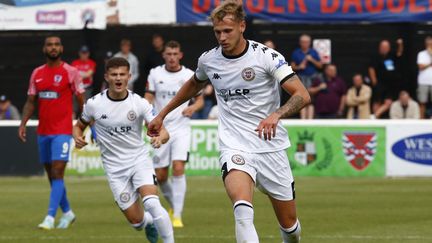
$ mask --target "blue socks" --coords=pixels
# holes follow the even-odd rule
[[[48,211],[48,215],[55,217],[57,209],[58,208],[63,196],[65,196],[65,192],[64,181],[63,179],[53,179],[52,182],[51,189],[49,206]]]
[[[60,202],[60,206],[62,210],[63,213],[65,213],[71,210],[70,207],[69,202],[67,198],[66,188],[64,185],[64,190],[63,195]],[[52,179],[50,179],[50,185],[52,188]]]

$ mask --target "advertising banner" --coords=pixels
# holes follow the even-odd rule
[[[387,128],[387,164],[386,168],[388,176],[432,176],[432,126],[424,124],[410,125],[412,124],[406,124],[404,125],[389,125]]]
[[[107,5],[105,0],[0,0],[0,30],[41,30],[64,29],[83,29],[86,23],[88,28],[105,29],[107,16],[106,11]]]
[[[292,145],[287,151],[294,175],[307,176],[385,176],[385,127],[348,127],[289,126],[289,132]],[[217,133],[217,124],[196,124],[192,126],[191,150],[186,168],[187,175],[220,175],[219,156],[219,147]],[[87,130],[85,138],[90,144],[81,150],[73,149],[71,153],[71,159],[67,170],[69,175],[104,175],[99,149],[96,145],[91,143],[90,134]],[[153,154],[151,146],[147,145],[151,152]]]
[[[248,16],[254,18],[272,22],[366,22],[425,22],[431,20],[432,8],[432,1],[428,0],[242,0],[243,4]],[[183,0],[181,1],[176,1],[177,7],[177,22],[182,23],[204,22],[214,8],[222,2],[222,0]]]

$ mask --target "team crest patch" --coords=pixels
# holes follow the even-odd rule
[[[153,163],[158,164],[160,161],[160,157],[155,155],[153,157]]]
[[[303,132],[299,132],[297,135],[299,140],[298,141],[296,147],[296,151],[294,155],[295,161],[305,166],[309,165],[316,161],[317,157],[316,152],[316,145],[314,139],[315,134],[312,132],[305,131]]]
[[[137,116],[135,112],[132,110],[128,112],[127,117],[130,121],[134,121],[135,120]]]
[[[124,203],[130,202],[129,201],[131,197],[129,193],[128,192],[124,192],[120,194],[120,201]]]
[[[249,67],[244,69],[243,68],[242,74],[242,78],[246,81],[252,81],[255,77],[255,72],[253,68]]]
[[[243,165],[245,164],[245,160],[244,159],[241,155],[236,154],[234,155],[233,155],[231,159],[233,163],[237,164],[238,165]]]
[[[54,78],[54,82],[56,83],[60,83],[62,79],[62,75],[55,75]]]
[[[377,136],[375,132],[343,132],[343,148],[345,159],[349,162],[351,166],[357,170],[363,170],[368,167],[373,160],[376,153],[377,141]]]

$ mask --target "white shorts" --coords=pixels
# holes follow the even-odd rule
[[[230,170],[234,169],[243,171],[250,175],[259,190],[273,198],[278,200],[287,201],[295,199],[295,194],[294,181],[287,155],[285,150],[275,151],[277,152],[259,153],[248,153],[237,150],[226,150],[221,152],[220,161],[222,168],[223,180]]]
[[[419,85],[417,91],[417,97],[419,102],[424,104],[427,103],[428,103],[430,97],[430,100],[432,100],[432,86],[430,85]]]
[[[169,140],[166,144],[162,144],[160,148],[154,150],[154,154],[153,161],[154,168],[162,168],[170,166],[171,162],[175,160],[183,161],[187,161],[189,156],[190,147],[190,143],[191,133],[189,132],[184,132],[180,133],[175,133],[171,135]]]
[[[138,163],[138,164],[124,171],[119,172],[111,174],[107,173],[108,181],[115,200],[121,210],[123,211],[130,207],[139,197],[138,188],[145,185],[156,185],[157,183],[155,172],[153,168],[149,168],[143,163]]]

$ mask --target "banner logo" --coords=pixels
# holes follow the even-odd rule
[[[314,139],[314,133],[310,133],[307,131],[302,132],[304,133],[298,133],[298,142],[296,146],[296,151],[294,155],[295,160],[299,163],[305,166],[310,164],[314,162],[317,158],[316,153],[316,147]]]
[[[344,132],[342,140],[343,142],[343,151],[346,159],[351,165],[351,166],[357,170],[363,170],[368,167],[373,160],[376,153],[377,141],[377,136],[375,132]]]
[[[427,134],[422,134],[414,136],[404,138],[398,141],[392,145],[392,152],[398,157],[404,160],[415,163],[426,165],[432,165],[432,132]]]
[[[36,14],[36,19],[37,23],[42,24],[65,24],[66,22],[66,11],[64,10],[61,10],[57,11],[38,11]]]

